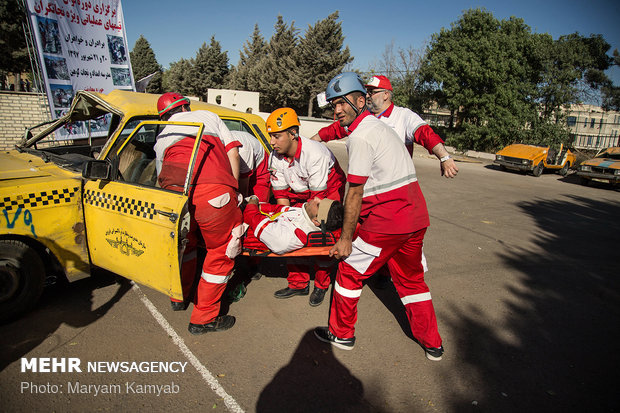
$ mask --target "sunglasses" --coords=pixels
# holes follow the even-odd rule
[[[367,95],[372,96],[373,96],[378,93],[388,91],[384,89],[370,89],[368,90],[367,91]]]

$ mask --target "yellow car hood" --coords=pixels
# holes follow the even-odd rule
[[[583,162],[582,165],[594,166],[596,167],[616,169],[620,169],[620,159],[617,157],[620,156],[620,147],[613,147],[607,149],[600,155],[596,157]],[[608,155],[613,155],[614,157],[613,159]]]
[[[16,151],[4,151],[0,153],[0,182],[15,179],[39,178],[53,175],[53,170],[61,170],[57,166],[52,163],[47,163],[39,157],[25,153],[20,153]],[[15,181],[10,184],[15,186]]]
[[[543,147],[530,145],[520,144],[514,144],[508,146],[497,152],[498,155],[523,159],[533,159],[539,156],[547,151],[547,147]]]

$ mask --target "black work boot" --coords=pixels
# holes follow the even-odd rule
[[[318,306],[323,302],[325,295],[328,289],[322,289],[318,287],[315,286],[313,291],[311,295],[310,294],[309,302],[310,306],[314,306],[312,307]]]
[[[181,302],[177,301],[170,301],[172,311],[182,311],[186,310],[188,306],[188,302],[182,301]]]
[[[188,331],[192,334],[197,335],[204,334],[210,332],[215,332],[228,330],[230,328],[234,325],[236,320],[234,316],[228,315],[221,315],[216,317],[213,321],[205,324],[196,324],[190,323],[188,327]]]
[[[309,293],[309,286],[304,287],[306,288],[300,289],[292,289],[288,287],[285,288],[277,291],[274,294],[275,298],[283,299],[292,297],[298,295],[308,295]]]

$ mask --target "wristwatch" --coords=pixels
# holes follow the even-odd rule
[[[439,159],[441,163],[442,163],[448,160],[449,159],[451,159],[451,156],[449,155],[445,155],[447,156],[444,156]]]

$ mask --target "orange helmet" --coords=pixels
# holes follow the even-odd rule
[[[174,92],[167,92],[160,96],[157,103],[157,107],[158,113],[160,117],[172,109],[186,104],[190,104],[190,100],[178,93]]]
[[[271,113],[267,119],[266,124],[267,131],[270,133],[283,131],[295,126],[299,127],[300,123],[297,115],[295,111],[291,108],[286,107],[277,109]]]

